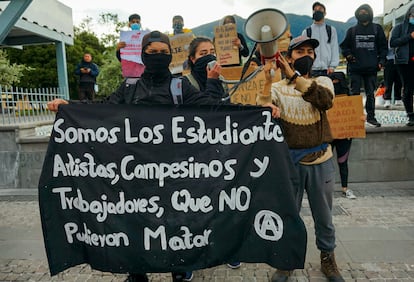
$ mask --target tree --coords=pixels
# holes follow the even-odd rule
[[[0,73],[2,74],[0,77],[0,85],[9,87],[15,85],[13,84],[18,83],[23,75],[23,71],[28,70],[30,70],[30,68],[22,64],[15,64],[17,63],[10,64],[10,62],[7,56],[7,53],[0,49]]]
[[[66,46],[66,55],[69,91],[71,99],[77,99],[78,89],[78,77],[74,74],[76,66],[82,59],[84,53],[89,53],[93,56],[93,60],[98,66],[100,70],[97,80],[99,87],[98,96],[106,96],[110,94],[119,86],[123,79],[121,73],[120,63],[116,60],[114,47],[119,39],[119,34],[120,28],[126,23],[118,22],[118,15],[109,13],[100,15],[100,23],[106,25],[107,34],[102,35],[100,39],[92,30],[92,18],[89,17],[83,20],[80,25],[74,27],[74,46]],[[37,88],[58,87],[58,81],[56,55],[56,50],[54,44],[46,44],[44,45],[32,45],[24,46],[22,50],[9,48],[5,52],[13,63],[14,63],[7,74],[13,71],[16,75],[14,80],[7,79],[15,86],[31,88]],[[6,77],[6,72],[2,70],[5,63],[1,63],[1,78]],[[15,67],[20,65],[29,67]]]

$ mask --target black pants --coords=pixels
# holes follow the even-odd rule
[[[403,102],[407,113],[412,115],[413,113],[413,105],[414,83],[414,62],[410,62],[409,64],[399,64],[398,67],[399,70],[403,80],[403,88],[404,86],[403,95]]]
[[[337,161],[339,169],[341,182],[342,187],[348,187],[348,159],[352,142],[352,139],[334,139],[332,143],[332,147],[336,149]]]
[[[95,90],[94,88],[95,84],[93,83],[90,83],[86,84],[82,84],[79,86],[79,90],[78,94],[79,100],[94,100],[95,96]]]
[[[387,60],[385,64],[384,71],[384,81],[386,89],[385,93],[384,94],[384,99],[387,100],[391,100],[392,92],[393,87],[394,89],[394,100],[401,100],[402,80],[400,73],[398,70],[398,66],[394,64],[394,60]]]

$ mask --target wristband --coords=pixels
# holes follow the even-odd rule
[[[294,75],[290,78],[288,84],[290,84],[299,76],[301,76],[300,72],[296,70],[295,71]]]

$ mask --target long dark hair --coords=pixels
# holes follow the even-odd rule
[[[191,70],[193,66],[194,65],[191,59],[191,57],[195,57],[196,51],[199,45],[204,42],[209,42],[212,44],[213,44],[212,40],[210,38],[204,37],[195,37],[191,42],[189,46],[188,65]]]

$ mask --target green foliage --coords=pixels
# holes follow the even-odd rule
[[[115,47],[111,48],[108,48],[104,55],[103,61],[105,62],[100,69],[100,73],[97,79],[97,83],[99,87],[99,91],[97,94],[98,97],[107,97],[116,90],[123,80],[121,69],[121,64],[117,59],[115,55]]]
[[[56,87],[58,84],[57,72],[56,53],[55,47],[52,43],[47,45],[36,45],[24,46],[23,50],[15,49],[8,49],[9,56],[10,60],[19,64],[25,64],[31,68],[23,70],[23,75],[20,81],[15,83],[15,86],[30,88],[37,88]]]
[[[7,86],[11,86],[19,82],[23,75],[23,71],[28,71],[32,68],[26,66],[22,64],[15,64],[17,63],[10,64],[10,62],[7,56],[7,53],[1,49],[0,50],[0,74],[1,72],[0,81],[0,85]]]

